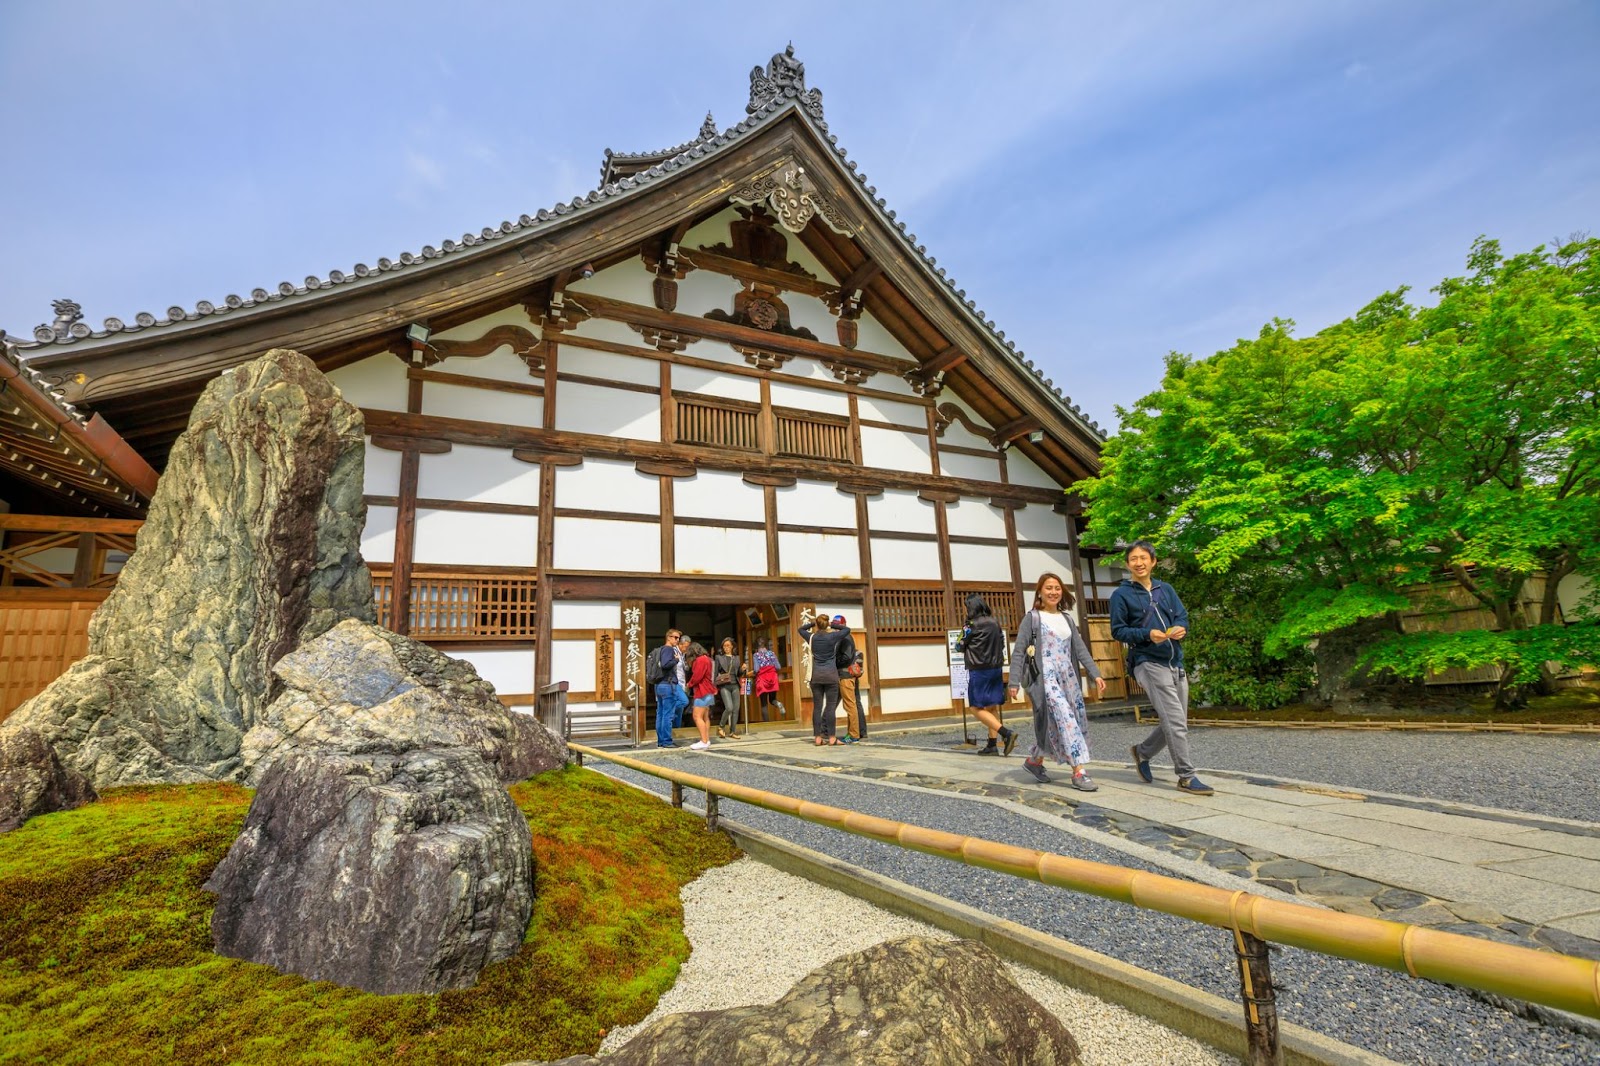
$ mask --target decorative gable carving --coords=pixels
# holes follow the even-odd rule
[[[782,227],[793,233],[800,233],[813,218],[819,218],[834,231],[848,237],[855,236],[855,228],[831,201],[817,189],[801,166],[790,163],[781,172],[754,179],[738,187],[729,197],[733,203],[747,205],[765,204],[774,214]]]

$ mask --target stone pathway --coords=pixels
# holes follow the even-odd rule
[[[1071,791],[1066,773],[1055,773],[1049,785],[1022,780],[1021,758],[979,758],[970,750],[933,751],[873,743],[817,749],[804,739],[772,738],[717,750],[748,759],[1015,803],[1345,911],[1600,960],[1600,826],[1248,775],[1207,771],[1219,793],[1211,798],[1181,795],[1168,784],[1145,785],[1128,765],[1091,764],[1100,792]]]

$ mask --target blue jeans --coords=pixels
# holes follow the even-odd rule
[[[657,705],[656,726],[659,746],[673,744],[672,731],[678,722],[679,716],[688,703],[687,694],[683,688],[672,682],[663,682],[656,685],[656,695]]]

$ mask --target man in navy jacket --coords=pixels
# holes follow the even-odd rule
[[[1130,749],[1139,774],[1146,783],[1154,782],[1149,760],[1165,747],[1171,751],[1180,791],[1196,795],[1211,795],[1214,791],[1197,777],[1190,756],[1187,732],[1189,681],[1184,671],[1182,641],[1187,636],[1188,614],[1173,587],[1151,576],[1157,558],[1152,543],[1140,539],[1129,548],[1126,558],[1131,579],[1124,579],[1112,595],[1109,608],[1112,637],[1127,646],[1130,673],[1146,691],[1160,723],[1147,738]]]

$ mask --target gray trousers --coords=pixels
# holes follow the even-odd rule
[[[1189,697],[1189,680],[1182,670],[1150,662],[1141,662],[1134,667],[1134,677],[1148,695],[1159,720],[1159,726],[1135,748],[1141,759],[1148,760],[1166,748],[1170,750],[1176,772],[1180,778],[1193,776],[1195,772],[1190,756],[1187,732],[1187,717]]]

